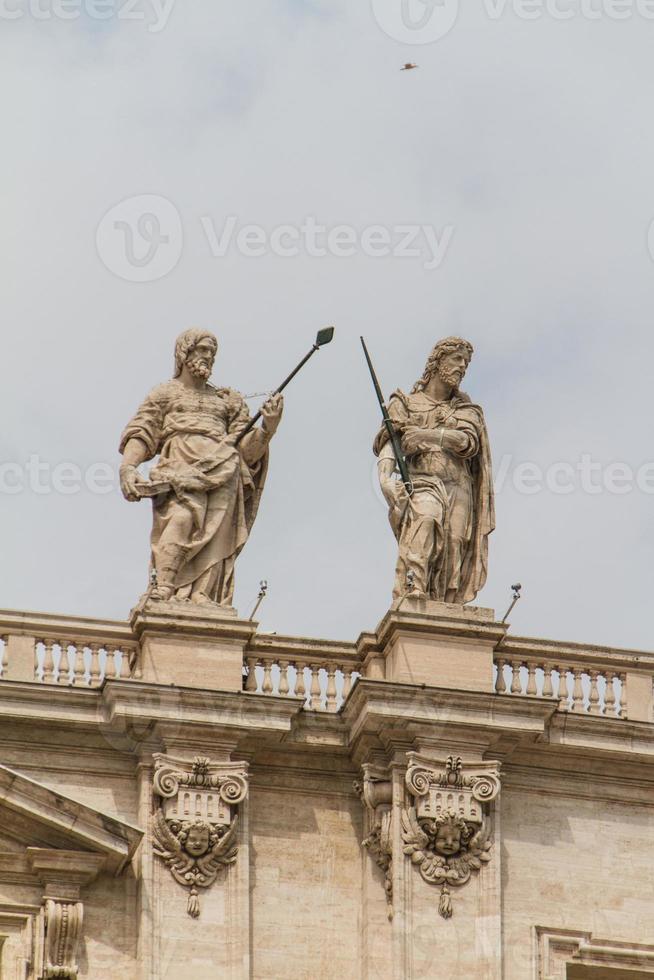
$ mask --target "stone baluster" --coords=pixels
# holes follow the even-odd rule
[[[135,651],[128,648],[121,651],[119,665],[118,679],[123,680],[127,680],[131,678],[132,674],[132,658],[135,657]]]
[[[44,656],[42,676],[42,682],[46,684],[50,684],[54,682],[54,664],[53,649],[54,643],[51,641],[43,641],[44,645]]]
[[[113,649],[107,649],[106,653],[105,672],[105,679],[114,679],[120,674],[116,667],[116,654],[120,652]],[[119,654],[122,658],[122,653]]]
[[[497,694],[505,694],[507,691],[506,680],[504,674],[504,667],[506,663],[506,659],[500,658],[496,661],[497,671],[495,690]]]
[[[564,665],[559,665],[558,670],[559,676],[557,697],[560,702],[560,708],[565,711],[569,710],[568,672],[568,668]]]
[[[619,676],[621,696],[621,717],[628,718],[628,707],[627,698],[628,694],[627,689],[627,673],[620,673]]]
[[[296,670],[296,676],[294,696],[300,699],[303,704],[306,700],[306,689],[304,671],[304,664],[296,662],[295,666]]]
[[[57,683],[63,685],[70,685],[70,663],[68,653],[70,645],[68,641],[60,640],[59,643],[60,655],[57,678]]]
[[[246,660],[248,671],[245,687],[246,692],[252,693],[256,693],[258,688],[256,673],[256,667],[258,663],[258,658],[254,657],[248,657]]]
[[[84,644],[80,642],[74,645],[73,664],[72,668],[71,685],[84,684],[85,671],[84,652],[85,648]]]
[[[288,674],[289,662],[286,660],[280,660],[279,663],[280,672],[279,687],[279,696],[288,696],[289,688]]]
[[[536,664],[531,661],[527,663],[528,677],[526,691],[526,695],[531,696],[537,696],[536,669]]]
[[[328,712],[336,712],[337,708],[336,672],[336,667],[332,663],[326,666],[327,676],[327,682],[326,693],[325,710]]]
[[[512,670],[511,695],[522,695],[522,681],[520,671],[521,665],[521,661],[517,660],[510,663]]]
[[[613,671],[607,670],[606,673],[606,686],[604,702],[604,711],[607,716],[615,717],[616,713],[616,701],[614,683],[614,679],[615,675]]]
[[[553,687],[553,678],[552,676],[553,668],[551,664],[544,663],[540,665],[543,671],[543,687],[542,696],[546,698],[553,698],[554,694]]]
[[[100,644],[94,643],[89,644],[91,652],[91,658],[89,682],[89,686],[95,687],[99,686],[101,673],[100,662]]]
[[[0,638],[0,679],[7,672],[7,651],[8,641],[6,636],[2,635]]]
[[[571,711],[579,713],[584,711],[583,697],[582,676],[583,672],[581,668],[575,666],[573,669],[574,682],[572,700]]]
[[[268,696],[273,693],[272,672],[271,673],[273,661],[268,658],[263,660],[264,673],[261,694]]]
[[[601,713],[600,708],[600,699],[598,683],[599,671],[594,669],[589,669],[590,682],[589,705],[589,713],[593,715],[598,715]]]
[[[319,665],[311,664],[309,667],[311,674],[310,698],[308,708],[311,710],[321,710],[321,689],[320,682]]]

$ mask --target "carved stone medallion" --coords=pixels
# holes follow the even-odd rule
[[[418,868],[423,880],[441,887],[439,912],[445,919],[453,915],[451,888],[462,886],[491,859],[491,827],[488,810],[490,804],[500,793],[499,763],[480,763],[474,766],[464,765],[460,758],[449,756],[444,769],[414,753],[409,753],[409,765],[406,775],[406,786],[412,798],[412,805],[403,808],[401,820],[404,852]]]
[[[155,753],[154,791],[157,805],[153,818],[154,853],[165,862],[175,880],[189,890],[187,911],[193,918],[200,915],[199,888],[207,888],[215,882],[221,869],[234,863],[237,856],[238,806],[247,796],[247,766],[243,763],[211,763],[208,758],[196,757],[192,763]]]

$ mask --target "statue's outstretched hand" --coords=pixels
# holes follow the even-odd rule
[[[130,464],[123,464],[120,469],[120,480],[121,490],[125,499],[131,502],[137,501],[141,499],[141,495],[138,488],[138,484],[142,481],[136,467]]]
[[[263,428],[270,438],[274,435],[278,427],[282,417],[284,405],[283,395],[279,394],[275,394],[265,402],[262,408]]]

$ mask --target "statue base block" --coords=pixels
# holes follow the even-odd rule
[[[142,680],[148,683],[226,691],[242,691],[243,663],[244,651],[257,629],[257,623],[239,619],[234,608],[205,605],[200,606],[185,602],[169,602],[149,600],[138,605],[130,615],[131,628],[139,640],[141,648],[140,667]]]
[[[364,634],[358,642],[366,664],[366,676],[394,682],[490,693],[493,689],[493,651],[508,627],[495,621],[495,612],[491,609],[406,597],[395,602],[373,634]]]

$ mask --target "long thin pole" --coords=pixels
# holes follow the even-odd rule
[[[273,393],[273,396],[282,392],[313,355],[313,354],[321,348],[318,344],[314,344],[312,348],[296,367]],[[236,439],[235,445],[238,445],[245,436],[251,431],[262,416],[262,411],[259,410]]]
[[[360,337],[361,343],[381,410],[384,423],[388,433],[402,481],[409,495],[413,494],[413,486],[404,455],[394,426],[390,418],[386,404],[370,357],[363,337]]]

